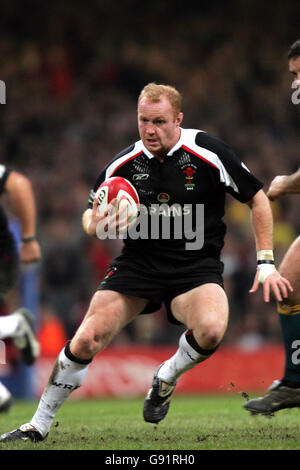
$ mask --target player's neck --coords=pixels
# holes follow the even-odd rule
[[[157,160],[161,163],[164,163],[165,157],[165,155],[154,155]]]

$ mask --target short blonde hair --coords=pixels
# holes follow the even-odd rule
[[[182,99],[181,95],[176,88],[169,85],[158,84],[154,83],[150,83],[143,88],[139,96],[138,101],[138,105],[143,98],[148,99],[154,102],[159,102],[164,96],[168,99],[174,110],[175,117],[181,112],[182,106]]]

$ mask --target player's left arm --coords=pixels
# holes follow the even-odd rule
[[[251,210],[251,220],[255,239],[257,254],[257,272],[252,287],[249,292],[253,293],[258,290],[259,284],[263,284],[263,293],[265,302],[269,302],[270,298],[270,293],[273,292],[277,301],[281,301],[288,296],[289,292],[292,292],[292,287],[288,280],[281,276],[277,270],[274,263],[273,248],[273,218],[271,208],[267,197],[263,190],[259,190],[248,204]]]
[[[227,144],[217,139],[200,135],[200,137],[206,139],[206,147],[215,152],[219,157],[224,167],[223,175],[223,179],[227,192],[240,202],[248,204],[251,210],[251,219],[256,243],[258,267],[256,275],[250,293],[257,292],[260,282],[263,286],[264,299],[267,303],[270,299],[270,293],[273,292],[277,301],[282,301],[282,299],[287,297],[292,288],[288,280],[282,277],[275,267],[273,253],[273,217],[269,201],[262,189],[263,185],[250,171]]]
[[[8,195],[14,211],[18,219],[20,224],[22,241],[20,249],[20,258],[22,262],[27,263],[38,261],[40,259],[41,255],[40,245],[36,239],[36,207],[34,195],[30,180],[24,175],[15,171],[11,171],[7,178],[4,190]]]

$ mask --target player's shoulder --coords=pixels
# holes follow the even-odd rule
[[[218,137],[209,133],[204,130],[196,129],[183,129],[183,140],[188,144],[195,147],[202,148],[217,154],[224,152],[232,151],[230,147],[225,141]]]
[[[138,141],[133,144],[118,153],[106,166],[104,170],[105,172],[105,178],[110,177],[115,171],[121,167],[125,168],[127,163],[130,162],[143,153],[143,146],[141,141]]]
[[[205,131],[197,129],[183,129],[182,138],[182,148],[190,151],[203,158],[215,166],[219,168],[222,163],[228,162],[235,161],[237,158],[233,151],[226,142],[215,136]]]
[[[112,159],[110,163],[124,156],[128,155],[132,154],[131,153],[134,149],[136,144],[135,143],[125,148],[116,154]]]
[[[116,155],[114,157],[111,161],[110,163],[111,163],[117,160],[125,157],[125,158],[129,157],[128,158],[134,157],[135,153],[137,155],[143,151],[142,141],[140,140],[122,150]]]

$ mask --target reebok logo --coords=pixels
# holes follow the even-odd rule
[[[134,174],[133,176],[133,180],[136,181],[143,180],[147,180],[149,176],[149,174]]]

